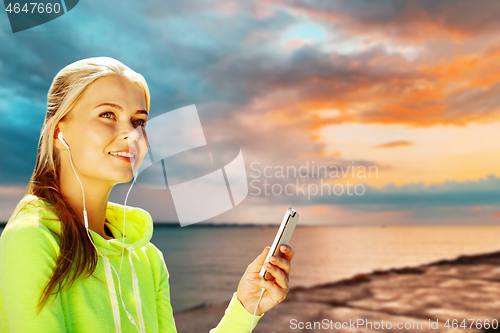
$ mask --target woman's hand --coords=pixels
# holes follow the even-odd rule
[[[265,290],[257,310],[256,315],[261,315],[275,306],[284,300],[289,290],[289,286],[290,262],[294,256],[294,252],[289,245],[281,245],[280,250],[282,257],[270,257],[270,263],[266,264],[266,269],[273,277],[269,280],[260,279],[259,273],[271,247],[266,247],[262,253],[247,267],[246,271],[240,281],[236,294],[238,298],[248,312],[253,314],[263,287]]]

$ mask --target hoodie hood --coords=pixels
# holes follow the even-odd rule
[[[113,235],[114,239],[106,240],[95,232],[89,229],[89,233],[99,251],[104,252],[109,256],[122,254],[122,245],[126,249],[137,249],[141,248],[149,243],[152,237],[153,231],[153,222],[149,213],[141,208],[125,206],[117,203],[108,202],[106,213],[106,220],[105,225],[109,228]],[[17,206],[11,219],[15,216],[23,214],[23,211],[28,212],[31,208],[36,207],[44,210],[43,217],[43,224],[49,229],[58,235],[61,235],[61,223],[57,215],[54,207],[48,202],[34,195],[26,195]],[[123,240],[123,236],[124,214],[125,216],[125,237]]]
[[[152,237],[153,231],[153,223],[150,214],[144,210],[140,208],[124,206],[118,203],[108,202],[106,214],[106,220],[105,225],[109,228],[113,235],[114,239],[106,240],[96,233],[89,229],[96,246],[100,250],[106,252],[108,256],[113,255],[122,255],[122,247],[137,249],[141,248],[149,243]],[[125,238],[123,238],[123,233],[124,217],[125,215]]]

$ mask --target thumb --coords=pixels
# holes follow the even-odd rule
[[[246,271],[249,273],[256,273],[260,272],[261,269],[269,252],[270,248],[268,245],[263,251],[248,267]]]

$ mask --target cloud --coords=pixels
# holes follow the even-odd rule
[[[500,201],[500,178],[493,175],[491,175],[483,179],[476,181],[466,181],[462,182],[452,181],[426,186],[422,183],[416,184],[409,184],[401,186],[389,185],[379,188],[366,186],[366,194],[359,196],[347,196],[331,197],[325,196],[317,199],[318,202],[357,207],[356,209],[395,210],[403,210],[408,209],[421,210],[430,207],[459,207],[489,206],[491,205],[498,206]]]
[[[400,0],[396,1],[374,0],[342,0],[338,1],[320,0],[310,1],[296,0],[294,1],[274,1],[275,5],[289,10],[298,14],[305,14],[310,18],[341,27],[348,30],[354,34],[370,34],[398,40],[405,43],[424,43],[436,39],[450,39],[458,41],[468,38],[473,38],[483,34],[491,33],[500,27],[500,22],[496,19],[500,14],[500,4],[494,0],[481,1],[480,3],[466,0],[446,0],[442,1],[426,0]]]
[[[442,59],[440,53],[432,53],[431,44],[421,57],[410,61],[402,55],[389,53],[383,46],[379,45],[347,55],[323,52],[320,45],[306,44],[286,54],[255,52],[250,49],[243,57],[230,56],[224,61],[210,66],[204,73],[204,78],[211,86],[216,87],[218,95],[226,100],[238,103],[238,107],[256,104],[260,105],[259,112],[282,118],[285,113],[292,119],[299,118],[313,137],[317,131],[329,125],[351,122],[391,124],[407,124],[413,126],[431,126],[447,124],[462,125],[473,122],[488,122],[500,120],[499,98],[500,80],[500,61],[498,47],[488,45],[475,50],[463,50],[463,54],[448,54]],[[320,110],[338,110],[338,115],[331,117],[316,116]],[[496,39],[489,39],[491,45]]]
[[[383,144],[378,145],[371,147],[374,149],[387,148],[391,148],[408,146],[416,144],[414,142],[406,141],[393,141]]]

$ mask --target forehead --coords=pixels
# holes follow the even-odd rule
[[[115,76],[107,76],[98,79],[89,85],[83,94],[78,104],[83,107],[88,108],[94,108],[98,105],[104,103],[111,103],[119,105],[124,109],[135,113],[138,110],[146,110],[146,103],[144,93],[138,84],[121,77]]]

